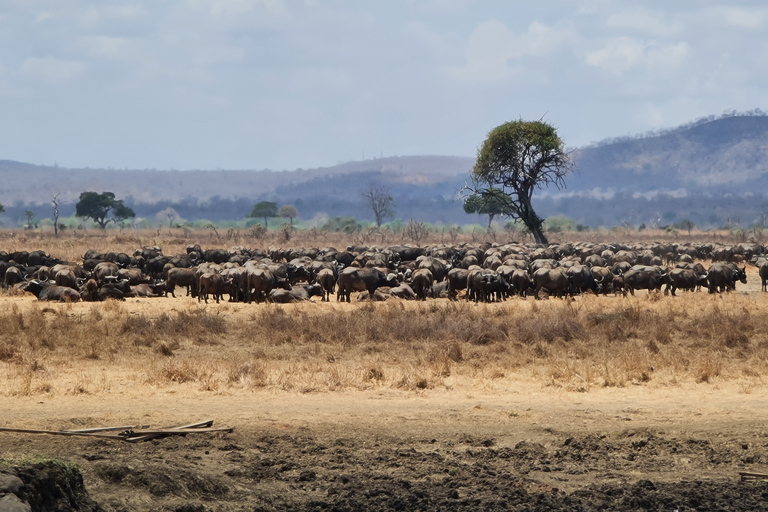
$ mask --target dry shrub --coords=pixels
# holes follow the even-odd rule
[[[229,368],[227,377],[230,385],[239,385],[245,388],[256,388],[266,386],[268,375],[266,364],[263,361],[254,360],[243,363],[232,362]]]

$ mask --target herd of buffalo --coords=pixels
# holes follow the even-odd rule
[[[178,286],[186,289],[186,294],[207,302],[210,297],[218,303],[226,293],[231,301],[292,303],[316,296],[327,302],[335,292],[337,301],[350,302],[352,292],[361,292],[357,299],[384,300],[391,296],[405,299],[458,298],[460,293],[468,300],[489,302],[503,300],[510,296],[572,296],[583,293],[632,295],[636,289],[659,290],[675,295],[676,290],[695,291],[704,286],[710,293],[733,291],[737,282],[746,283],[746,263],[757,265],[765,292],[768,279],[768,262],[764,247],[754,242],[729,245],[698,243],[609,244],[581,243],[541,246],[512,243],[504,245],[488,244],[437,245],[425,247],[403,246],[379,247],[351,246],[342,251],[332,248],[279,249],[271,247],[267,250],[241,248],[204,250],[198,245],[187,246],[185,254],[165,255],[159,247],[144,247],[133,253],[86,251],[81,262],[64,262],[41,251],[0,252],[0,282],[6,287],[15,287],[34,294],[41,300],[72,302],[174,295]],[[704,260],[713,262],[705,268]]]

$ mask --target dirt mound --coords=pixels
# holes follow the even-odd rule
[[[103,512],[102,508],[91,499],[83,483],[83,476],[74,464],[56,460],[35,463],[14,465],[0,461],[0,511],[6,512],[41,511],[74,512]]]

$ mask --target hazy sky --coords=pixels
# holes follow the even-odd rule
[[[286,169],[318,167],[376,156],[435,154],[473,156],[489,130],[508,120],[542,118],[556,125],[569,146],[676,125],[725,110],[768,109],[768,6],[764,1],[722,2],[691,0],[628,2],[613,0],[550,0],[538,2],[507,0],[154,0],[126,2],[99,0],[0,0],[0,158],[73,167],[212,169]]]

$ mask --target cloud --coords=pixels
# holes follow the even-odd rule
[[[195,9],[208,9],[212,15],[236,15],[248,13],[258,8],[262,7],[268,11],[277,14],[281,14],[285,12],[285,7],[282,0],[188,0],[188,4]]]
[[[654,43],[645,43],[637,39],[623,37],[609,40],[603,48],[586,54],[586,61],[588,65],[601,68],[616,75],[620,75],[636,66],[643,66],[648,70],[674,67],[684,61],[688,54],[688,45],[684,42],[667,45],[661,45]]]
[[[644,45],[637,40],[624,37],[611,40],[601,49],[587,54],[586,61],[588,65],[598,67],[616,74],[620,74],[636,65],[643,57],[645,50]]]
[[[127,57],[130,49],[131,42],[128,38],[102,36],[81,37],[78,42],[78,46],[88,55],[92,57],[96,57],[112,59],[119,59]]]
[[[236,64],[241,62],[245,59],[246,51],[240,47],[228,45],[212,45],[201,50],[199,54],[195,57],[194,61],[196,65],[204,66],[220,64]]]
[[[49,85],[57,86],[64,85],[74,80],[83,74],[86,70],[86,66],[83,62],[70,60],[57,59],[53,57],[37,58],[32,57],[26,60],[21,67],[22,74],[31,78],[40,80]]]
[[[465,66],[450,69],[448,73],[456,79],[471,81],[498,81],[507,79],[514,74],[507,64],[511,61],[520,59],[525,56],[542,56],[554,50],[573,37],[571,32],[552,28],[538,22],[533,22],[526,33],[517,36],[507,29],[505,25],[496,21],[487,21],[477,26],[470,37],[465,50]]]
[[[727,26],[735,28],[748,29],[758,29],[763,28],[768,17],[768,10],[762,8],[750,9],[728,6],[719,6],[711,9],[709,13],[711,17],[719,23],[723,23]]]
[[[646,13],[640,12],[625,12],[610,16],[606,22],[606,27],[624,30],[634,30],[648,33],[659,36],[670,35],[680,32],[681,28],[679,25],[667,25]]]

